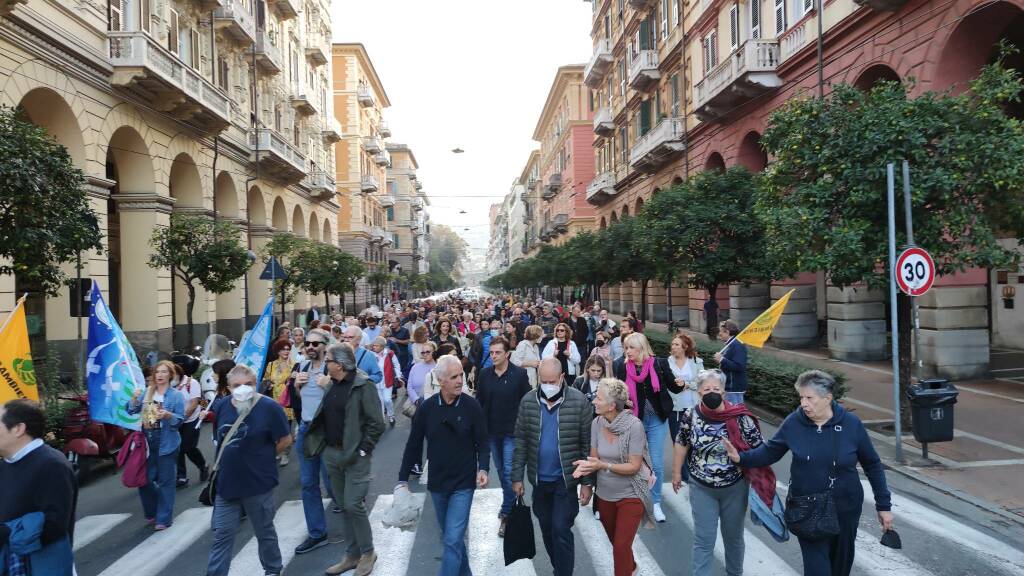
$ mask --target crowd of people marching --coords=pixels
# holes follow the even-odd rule
[[[496,538],[506,537],[508,515],[529,482],[531,506],[555,575],[572,575],[575,555],[572,527],[581,507],[590,507],[605,529],[613,555],[615,576],[638,574],[631,546],[641,525],[665,523],[663,484],[688,492],[694,528],[692,574],[711,575],[718,531],[724,540],[726,573],[743,573],[744,519],[750,506],[779,539],[786,525],[798,537],[806,575],[849,575],[864,495],[856,468],[860,463],[870,483],[881,528],[892,530],[890,498],[882,466],[860,420],[833,400],[835,382],[826,372],[807,371],[794,384],[801,403],[769,440],[762,436],[758,420],[743,403],[747,385],[747,355],[734,322],[714,320],[723,348],[714,358],[719,367],[706,370],[693,339],[685,333],[675,334],[666,357],[656,356],[635,313],[615,322],[598,302],[565,306],[542,301],[520,301],[510,296],[467,301],[448,297],[369,309],[359,317],[309,310],[305,328],[282,325],[272,342],[261,380],[246,366],[220,359],[209,370],[217,390],[206,396],[194,376],[199,366],[185,355],[147,367],[148,387],[125,406],[125,411],[142,415],[146,481],[138,487],[145,519],[158,532],[172,527],[176,488],[188,484],[187,460],[197,467],[205,501],[214,506],[208,576],[228,575],[236,533],[244,517],[252,524],[265,574],[280,574],[283,568],[274,522],[278,469],[298,460],[307,538],[293,552],[303,554],[328,545],[324,493],[331,499],[327,508],[340,515],[345,554],[325,574],[372,574],[377,560],[366,502],[376,443],[398,418],[410,418],[411,428],[398,475],[396,495],[407,490],[410,476],[424,476],[443,539],[440,575],[471,575],[465,541],[474,490],[487,485],[492,460],[503,492]],[[70,557],[76,488],[61,454],[42,443],[44,418],[37,404],[14,400],[0,408],[0,486],[0,574],[70,574],[70,570],[19,571],[20,548],[33,526],[54,567]],[[789,452],[793,454],[786,507],[806,514],[784,516],[771,466]],[[207,461],[198,447],[202,420],[213,419],[214,459]],[[817,507],[824,500],[834,505],[831,511]]]

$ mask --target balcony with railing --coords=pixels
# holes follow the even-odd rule
[[[256,44],[255,49],[256,61],[264,74],[275,75],[283,71],[284,62],[280,51],[266,31],[258,31],[256,37]]]
[[[360,84],[357,89],[357,97],[359,104],[365,107],[370,107],[374,105],[375,101],[373,94],[366,84]]]
[[[645,90],[660,78],[658,50],[640,50],[629,64],[628,77],[629,86],[637,90]]]
[[[791,57],[807,45],[814,36],[807,33],[808,25],[816,16],[812,16],[801,21],[792,27],[778,38],[780,50],[780,60],[784,61]]]
[[[324,200],[328,200],[333,199],[337,191],[336,181],[331,175],[323,171],[317,170],[310,175],[307,179],[309,187],[313,194]]]
[[[365,193],[371,193],[379,191],[379,181],[376,176],[369,174],[364,174],[361,178],[361,191]]]
[[[737,107],[766,92],[782,86],[782,81],[775,71],[780,63],[780,49],[778,41],[773,39],[749,39],[708,73],[695,87],[695,112],[698,117],[705,120],[722,117]]]
[[[342,136],[342,129],[340,123],[337,119],[332,117],[326,120],[322,130],[322,137],[326,143],[335,143],[341,140]]]
[[[267,0],[267,4],[271,6],[277,13],[281,20],[289,20],[296,17],[301,9],[301,0]]]
[[[383,167],[391,165],[391,158],[390,154],[386,149],[382,149],[382,150],[373,156],[373,160],[376,165]]]
[[[306,39],[305,55],[307,60],[312,66],[317,67],[328,64],[328,56],[324,49],[322,40],[319,35],[308,35]]]
[[[416,211],[422,211],[424,208],[424,202],[422,198],[416,197],[411,200],[411,207]]]
[[[312,116],[318,114],[318,109],[312,97],[304,90],[299,90],[292,94],[290,101],[293,108],[298,112],[304,116]]]
[[[363,148],[368,154],[377,155],[385,150],[383,143],[378,137],[375,136],[363,137]]]
[[[380,204],[383,208],[391,207],[395,205],[396,199],[394,195],[388,189],[385,193],[377,197]]]
[[[630,154],[630,165],[634,168],[644,171],[653,171],[669,160],[671,156],[684,149],[684,130],[683,121],[678,118],[664,118],[652,129],[638,139],[632,148]]]
[[[388,138],[392,136],[392,133],[389,126],[387,122],[382,120],[379,125],[378,129],[379,135],[383,138]]]
[[[587,189],[587,193],[586,200],[593,205],[601,205],[613,197],[617,191],[615,187],[616,183],[615,173],[609,171],[598,173]]]
[[[415,190],[419,191],[423,189],[423,185],[422,181],[418,180],[414,182],[414,186]]]
[[[587,85],[592,88],[598,87],[612,66],[613,59],[611,43],[610,39],[599,39],[595,45],[593,54],[584,71],[584,80]]]
[[[551,221],[553,237],[568,232],[568,226],[569,216],[565,213],[559,213],[554,216]]]
[[[370,241],[374,243],[380,244],[384,243],[386,237],[386,233],[384,229],[380,226],[372,225],[369,230],[370,236]]]
[[[601,136],[606,136],[614,133],[615,125],[610,108],[605,106],[598,109],[595,113],[593,120],[593,130],[596,135]]]
[[[407,223],[411,231],[415,231],[420,229],[422,225],[419,218],[414,217]]]
[[[253,16],[241,0],[224,0],[223,6],[215,9],[214,14],[214,23],[216,28],[223,31],[244,46],[248,46],[255,42],[257,38],[255,21]]]
[[[562,173],[555,173],[550,175],[546,184],[543,189],[542,198],[546,200],[549,200],[558,194],[562,187],[563,183]]]
[[[271,128],[262,128],[250,133],[250,148],[253,154],[253,160],[259,163],[263,173],[291,183],[298,183],[308,173],[307,160],[300,150]]]
[[[188,123],[206,134],[216,134],[228,126],[231,119],[231,101],[221,90],[162,46],[145,31],[113,32],[108,33],[109,44],[108,52],[113,71],[110,84],[135,94],[141,99],[181,121]]]
[[[651,7],[655,5],[656,0],[629,0],[629,5],[636,10],[644,10]]]

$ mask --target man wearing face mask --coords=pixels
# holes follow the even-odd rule
[[[289,423],[282,407],[273,399],[256,393],[256,375],[248,366],[236,365],[227,375],[228,388],[231,392],[230,401],[226,398],[215,405],[217,427],[215,433],[221,452],[216,477],[217,486],[212,519],[214,538],[209,557],[207,576],[225,576],[229,573],[235,538],[243,509],[246,514],[259,544],[259,556],[265,575],[279,575],[284,568],[274,525],[275,505],[273,490],[278,484],[278,467],[276,458],[286,450],[292,442]],[[221,444],[235,423],[241,417],[241,422],[227,444]]]
[[[552,562],[554,576],[570,576],[574,568],[574,541],[572,527],[580,505],[587,506],[593,494],[593,477],[588,475],[576,480],[573,476],[574,462],[589,457],[593,409],[582,392],[564,384],[561,363],[553,357],[542,360],[539,369],[539,384],[537,392],[525,394],[520,403],[515,428],[515,445],[512,468],[512,488],[517,497],[524,494],[524,467],[533,488],[533,511],[538,520],[547,553]],[[576,487],[582,484],[578,495]]]

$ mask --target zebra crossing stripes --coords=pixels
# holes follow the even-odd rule
[[[302,501],[296,500],[286,502],[279,507],[275,514],[274,522],[283,564],[286,567],[294,556],[294,549],[305,540],[307,536]],[[246,544],[233,558],[229,576],[247,576],[260,573],[263,569],[258,556],[258,540],[254,535]],[[330,501],[325,499],[323,503],[327,505]]]
[[[390,494],[379,495],[369,516],[375,548],[378,556],[374,573],[399,575],[407,573],[413,546],[416,536],[416,530],[425,520],[421,517],[414,528],[404,529],[383,526],[383,518],[392,505],[394,496]],[[412,497],[417,500],[421,510],[425,499],[425,493],[413,493]]]
[[[520,560],[506,567],[504,562],[503,541],[496,536],[500,522],[497,515],[502,504],[503,494],[502,489],[483,489],[475,491],[469,519],[467,552],[470,559],[470,567],[474,575],[501,574],[509,576],[536,576],[533,564],[528,560]],[[421,522],[433,520],[421,518]]]
[[[203,507],[185,510],[175,517],[171,528],[160,532],[156,532],[138,545],[101,573],[100,576],[154,576],[172,563],[179,555],[184,553],[196,540],[210,533],[212,508]]]
[[[89,516],[75,522],[74,543],[73,550],[76,551],[87,546],[113,529],[133,515],[126,513],[120,514],[110,514]]]
[[[575,525],[579,535],[577,542],[582,541],[587,550],[596,573],[602,575],[614,573],[614,563],[611,545],[603,526],[590,510],[583,508],[576,518]],[[632,546],[635,562],[639,567],[638,574],[645,576],[665,576],[665,572],[661,568],[649,550],[640,538],[635,538]]]

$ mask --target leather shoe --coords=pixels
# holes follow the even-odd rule
[[[367,576],[371,574],[377,558],[376,552],[371,551],[371,552],[364,554],[360,557],[355,571],[354,576]]]
[[[340,563],[333,565],[326,569],[325,574],[329,576],[336,576],[348,571],[355,569],[358,566],[361,559],[356,557],[346,555]]]

